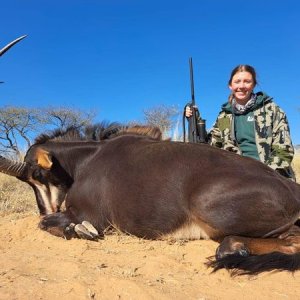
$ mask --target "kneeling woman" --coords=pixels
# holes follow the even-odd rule
[[[211,145],[246,156],[259,160],[286,177],[295,179],[291,166],[291,162],[294,154],[294,149],[291,140],[288,122],[285,113],[278,105],[273,102],[273,99],[263,92],[254,93],[254,89],[257,83],[255,69],[248,65],[240,65],[232,70],[228,85],[231,92],[228,102],[222,105],[221,110],[213,127],[209,134],[209,140]],[[186,117],[191,117],[191,109],[187,105],[185,113]]]

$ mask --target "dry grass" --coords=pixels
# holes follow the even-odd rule
[[[13,177],[0,173],[0,216],[1,216],[13,213],[38,213],[38,211],[33,191],[31,187],[25,183],[22,182]],[[292,165],[295,172],[298,183],[300,183],[300,154],[296,154],[293,161]]]
[[[37,213],[37,207],[34,194],[32,188],[28,184],[24,183],[17,179],[13,177],[0,173],[0,215],[2,216],[7,214],[16,213]]]
[[[296,176],[297,182],[300,183],[300,153],[297,153],[294,157],[292,164],[292,166]]]

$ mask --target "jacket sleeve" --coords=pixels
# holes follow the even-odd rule
[[[222,112],[220,112],[214,125],[210,132],[210,144],[213,146],[229,151],[239,154],[241,154],[241,151],[232,138],[231,133],[232,129],[231,127],[232,119],[231,115],[227,115],[223,110]]]
[[[219,127],[219,122],[220,113],[219,115],[208,135],[209,143],[211,145],[219,148],[223,148],[223,143],[221,133],[221,131]]]
[[[273,169],[279,170],[281,169],[285,170],[289,172],[291,162],[293,158],[294,154],[294,149],[292,144],[288,122],[285,113],[276,105],[275,113],[273,119],[273,125],[272,140],[271,151],[270,156],[266,163]]]

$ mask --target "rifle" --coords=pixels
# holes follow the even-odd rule
[[[185,132],[185,112],[186,106],[190,107],[192,111],[192,116],[188,118],[188,141],[194,143],[207,143],[206,121],[205,119],[202,119],[198,108],[195,103],[194,86],[193,69],[192,58],[190,58],[189,61],[190,74],[191,92],[191,103],[187,104],[184,109],[183,132],[184,137],[184,141],[186,141]]]

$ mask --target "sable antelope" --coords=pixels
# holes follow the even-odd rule
[[[155,130],[146,135],[125,130],[100,141],[84,141],[78,134],[69,132],[39,137],[27,153],[23,163],[16,163],[2,157],[0,161],[0,171],[16,177],[32,186],[35,192],[37,203],[42,217],[39,227],[60,237],[69,234],[70,224],[79,224],[88,220],[100,233],[112,224],[124,232],[148,239],[162,239],[168,237],[191,239],[210,238],[220,243],[214,258],[207,263],[216,270],[223,268],[231,269],[234,274],[255,274],[263,271],[276,270],[285,270],[294,271],[300,269],[300,229],[296,224],[300,214],[300,185],[287,179],[260,162],[203,144],[193,144],[160,140],[161,136]],[[61,203],[65,200],[66,211],[60,211]]]

